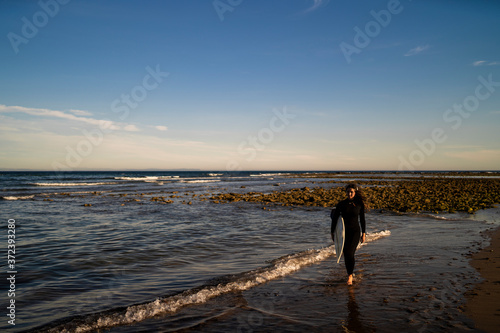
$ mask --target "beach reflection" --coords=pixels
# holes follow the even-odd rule
[[[363,323],[362,320],[358,305],[355,298],[355,288],[351,286],[348,289],[348,301],[347,305],[348,313],[347,319],[344,321],[343,326],[344,332],[354,332],[358,333],[369,332],[376,332],[375,328]]]

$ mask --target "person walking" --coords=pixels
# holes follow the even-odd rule
[[[332,221],[331,230],[332,239],[334,239],[334,234],[339,216],[342,216],[345,226],[345,240],[343,250],[345,265],[348,277],[347,285],[353,285],[353,274],[355,263],[355,252],[360,241],[363,243],[366,239],[366,223],[365,218],[366,200],[363,193],[356,184],[348,184],[345,189],[347,197],[345,200],[340,201],[332,211],[331,216]]]

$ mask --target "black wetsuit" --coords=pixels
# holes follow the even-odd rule
[[[362,203],[347,199],[345,199],[337,204],[336,208],[331,213],[332,222],[331,229],[332,236],[334,234],[337,222],[340,215],[343,217],[345,226],[345,239],[343,252],[346,268],[348,275],[352,274],[354,269],[355,261],[354,255],[360,239],[361,233],[365,233],[366,227],[364,208]]]

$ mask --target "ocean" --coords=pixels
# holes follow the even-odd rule
[[[464,294],[481,281],[481,277],[468,263],[469,255],[488,243],[485,231],[500,226],[500,208],[482,210],[473,215],[463,213],[443,214],[400,214],[371,211],[367,213],[367,241],[357,250],[354,287],[347,287],[343,261],[337,265],[330,235],[330,207],[283,207],[250,202],[214,203],[210,196],[220,193],[270,192],[295,188],[344,186],[338,183],[321,183],[330,179],[308,177],[311,173],[285,172],[108,171],[104,172],[0,172],[0,206],[2,214],[3,281],[0,285],[2,316],[0,328],[3,332],[265,332],[313,332],[474,331],[472,321],[463,314]],[[365,173],[351,174],[363,179]]]

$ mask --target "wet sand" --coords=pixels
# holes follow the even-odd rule
[[[498,332],[500,325],[500,228],[497,229],[491,233],[491,241],[490,245],[479,252],[473,255],[470,263],[481,275],[485,280],[475,287],[471,292],[467,293],[467,299],[466,313],[474,322],[476,328],[489,333]]]

